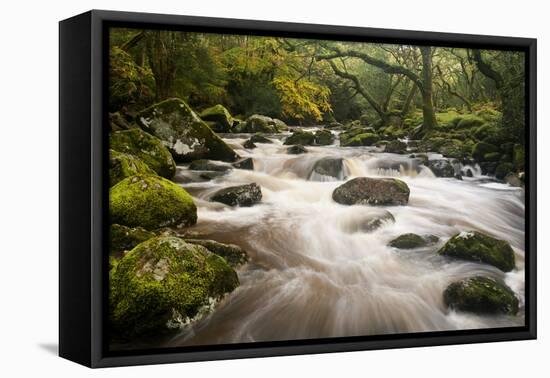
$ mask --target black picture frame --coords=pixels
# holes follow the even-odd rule
[[[59,105],[60,204],[59,247],[59,356],[90,367],[101,367],[288,355],[394,348],[536,339],[536,127],[536,39],[335,26],[122,12],[93,10],[60,22],[59,83],[60,90]],[[418,333],[224,345],[163,349],[122,353],[108,353],[105,346],[104,327],[108,260],[106,256],[108,185],[104,185],[107,168],[107,69],[107,29],[110,25],[240,34],[271,35],[292,37],[424,45],[468,47],[525,51],[526,55],[526,151],[527,155],[525,204],[526,208],[526,302],[524,327]]]

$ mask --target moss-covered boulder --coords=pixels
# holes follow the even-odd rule
[[[230,206],[239,206],[246,207],[251,206],[261,201],[262,197],[261,189],[256,183],[229,187],[219,190],[212,195],[210,199],[211,201],[223,203]]]
[[[145,130],[162,140],[172,153],[177,162],[188,162],[199,159],[208,159],[232,162],[238,159],[238,155],[220,138],[215,134],[205,122],[201,120],[195,112],[182,99],[172,98],[156,104],[140,112],[137,117],[138,124]]]
[[[156,237],[141,243],[123,257],[110,274],[110,302],[109,321],[111,330],[116,337],[130,339],[136,337],[150,335],[159,335],[177,331],[193,319],[209,311],[216,301],[235,289],[240,284],[236,272],[228,265],[224,259],[200,245],[187,243],[181,239],[174,237]]]
[[[129,227],[117,224],[112,224],[110,228],[109,237],[110,243],[109,248],[110,246],[111,255],[120,256],[125,251],[129,251],[139,244],[151,238],[155,237],[155,234],[141,227]]]
[[[289,129],[288,125],[283,121],[279,119],[275,118],[273,118],[273,123],[278,133],[285,131]]]
[[[510,244],[506,241],[497,239],[477,231],[463,231],[450,238],[446,243],[438,252],[440,255],[467,260],[489,264],[494,266],[505,272],[512,271],[515,267],[515,256]]]
[[[169,179],[174,176],[176,169],[176,165],[168,149],[164,146],[160,140],[140,129],[136,128],[134,129],[119,131],[110,133],[109,140],[110,148],[118,152],[132,155],[138,158],[159,175]]]
[[[407,144],[401,141],[397,140],[393,140],[393,141],[388,142],[385,146],[384,152],[391,153],[399,154],[403,154],[407,152]]]
[[[299,154],[307,153],[308,151],[304,146],[297,144],[299,145],[293,145],[287,148],[287,153],[296,155]]]
[[[132,155],[118,152],[114,150],[109,150],[109,169],[110,185],[111,187],[125,178],[131,176],[138,174],[155,174],[155,172],[150,168],[140,159]]]
[[[360,177],[348,181],[335,189],[332,195],[333,200],[340,204],[349,205],[361,204],[362,205],[406,205],[408,202],[410,190],[406,183],[398,179],[390,178],[374,178]]]
[[[389,246],[400,249],[412,249],[424,247],[435,243],[440,239],[436,236],[432,235],[423,235],[423,236],[412,233],[406,233],[408,234],[403,234],[394,239],[390,241]]]
[[[471,312],[481,314],[501,314],[514,315],[518,313],[519,302],[513,291],[507,286],[491,278],[482,276],[474,277],[451,283],[444,292],[443,297],[445,304],[452,309],[460,311]]]
[[[228,171],[232,169],[231,165],[224,164],[203,159],[199,159],[191,162],[188,168],[195,171],[207,171],[224,172]]]
[[[344,140],[344,142],[341,138],[341,147],[370,146],[374,145],[379,139],[378,135],[373,133],[363,133]]]
[[[187,226],[195,224],[197,220],[197,210],[192,198],[184,189],[172,182],[157,176],[147,175],[136,175],[124,179],[110,189],[109,198],[109,207],[111,222],[131,227],[140,226],[150,230],[167,226]]]
[[[475,160],[480,161],[485,161],[484,156],[490,153],[494,153],[498,151],[498,147],[494,145],[481,141],[474,145],[472,152],[472,156]]]
[[[343,159],[341,158],[325,157],[316,161],[309,175],[309,179],[315,181],[325,181],[331,178],[338,180],[342,180],[346,178]]]
[[[330,145],[334,142],[335,138],[333,134],[328,130],[319,130],[315,132],[315,144],[318,145]]]
[[[489,152],[491,153],[486,153],[483,157],[482,161],[489,162],[497,162],[501,160],[502,155],[498,152]]]
[[[193,244],[200,245],[206,248],[211,252],[224,258],[231,267],[235,268],[246,263],[249,259],[247,253],[243,249],[236,245],[232,244],[228,244],[220,243],[216,241],[212,240],[194,239],[185,239],[185,242]]]
[[[266,133],[277,133],[278,131],[275,122],[272,118],[263,115],[253,114],[246,120],[246,124],[241,132],[250,133],[255,133],[259,132]]]
[[[225,133],[231,132],[231,129],[234,123],[233,119],[231,115],[227,109],[222,105],[219,104],[212,107],[208,108],[204,110],[200,113],[200,118],[208,123],[211,129],[216,132]]]
[[[272,144],[273,142],[272,140],[266,137],[263,134],[259,133],[255,133],[257,134],[252,135],[249,140],[254,143],[259,143]]]
[[[299,129],[293,132],[293,134],[288,137],[287,138],[284,143],[286,145],[296,145],[298,144],[304,146],[314,145],[315,143],[315,136],[313,133]]]

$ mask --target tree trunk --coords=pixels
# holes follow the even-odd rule
[[[174,96],[174,85],[176,77],[177,41],[177,32],[161,31],[153,31],[151,38],[148,39],[148,52],[151,69],[155,78],[156,94],[156,100],[160,101]]]
[[[437,125],[433,103],[432,62],[431,51],[431,47],[427,46],[422,46],[420,49],[422,57],[422,99],[423,121],[422,132],[425,133],[435,128]]]

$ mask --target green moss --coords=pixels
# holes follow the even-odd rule
[[[473,134],[474,137],[478,140],[483,140],[487,138],[496,134],[498,129],[497,128],[498,126],[493,123],[487,123],[483,125],[482,125],[475,130]]]
[[[525,161],[525,151],[523,146],[519,144],[515,144],[513,150],[513,161],[514,165],[517,170],[522,170],[524,169]]]
[[[514,171],[514,165],[508,162],[503,162],[505,163],[500,163],[497,167],[495,173],[495,177],[500,180],[504,180],[505,177],[510,173]]]
[[[477,231],[472,231],[468,232],[462,232],[453,236],[438,252],[441,255],[467,260],[490,264],[500,269],[505,272],[512,271],[515,267],[515,255],[509,243],[503,240],[496,239]]]
[[[207,121],[212,130],[216,132],[223,132],[225,133],[230,132],[234,122],[232,117],[228,110],[222,105],[219,104],[212,107],[206,109],[200,113],[200,117],[205,121]]]
[[[482,160],[488,162],[496,162],[500,160],[501,158],[501,154],[498,152],[489,152],[491,153],[487,153],[484,155]]]
[[[297,145],[297,144],[305,146],[306,145],[313,145],[315,142],[315,136],[313,133],[299,129],[294,131],[292,135],[291,135],[285,140],[284,144],[287,145]]]
[[[110,324],[112,332],[120,337],[129,338],[150,334],[157,335],[177,330],[196,316],[212,305],[212,301],[235,289],[239,283],[235,271],[229,267],[223,258],[211,253],[204,247],[187,243],[177,237],[157,237],[145,241],[124,256],[118,263],[110,275]]]
[[[462,115],[455,110],[449,108],[447,112],[440,112],[436,113],[436,119],[438,123],[439,124],[444,127],[452,126],[456,126],[461,119],[462,119]]]
[[[475,144],[472,150],[472,155],[475,160],[480,161],[484,161],[484,156],[489,153],[497,152],[498,148],[496,146],[482,141]]]
[[[110,150],[109,153],[110,158],[109,162],[110,166],[109,167],[110,187],[127,177],[139,174],[155,174],[155,172],[142,161],[140,159],[128,154],[118,152],[114,150]]]
[[[476,115],[482,119],[487,122],[499,122],[502,118],[502,113],[494,109],[490,108],[483,108],[475,113]]]
[[[485,120],[477,116],[472,114],[470,114],[462,116],[460,120],[456,126],[461,129],[478,127],[485,123]]]
[[[277,127],[273,119],[269,117],[261,115],[255,114],[247,118],[245,127],[243,132],[254,133],[260,132],[267,133],[278,133]]]
[[[362,133],[364,134],[359,134],[355,136],[354,136],[347,140],[342,144],[342,139],[341,142],[341,146],[345,147],[360,146],[371,146],[375,144],[379,139],[378,135],[373,133]]]
[[[138,158],[159,175],[166,178],[172,178],[176,170],[176,166],[171,154],[160,140],[140,129],[136,128],[134,129],[111,132],[109,142],[110,148],[118,152],[132,155]]]
[[[211,252],[224,258],[229,265],[234,268],[246,263],[248,260],[248,256],[246,252],[241,248],[236,245],[220,243],[213,240],[193,239],[184,239],[188,243],[200,245],[206,248]]]
[[[140,127],[156,136],[169,148],[175,159],[179,162],[188,162],[199,159],[208,159],[232,162],[238,160],[238,155],[220,138],[215,134],[205,122],[201,120],[185,101],[177,98],[172,98],[158,103],[140,112],[136,118]]]
[[[333,134],[328,130],[318,130],[315,134],[315,144],[318,145],[329,145],[333,143],[335,138]]]
[[[112,223],[122,224],[131,227],[140,226],[150,230],[167,226],[183,226],[195,224],[197,219],[196,208],[192,198],[184,189],[170,181],[156,176],[138,175],[126,178],[111,188],[109,198],[109,208]]]
[[[400,249],[411,249],[423,247],[429,244],[436,243],[439,239],[438,237],[432,235],[422,236],[412,233],[407,233],[400,236],[390,241],[389,246]]]
[[[478,276],[453,283],[448,286],[444,292],[443,296],[445,304],[449,307],[456,310],[470,312],[485,314],[490,313],[499,313],[511,315],[517,314],[519,305],[519,301],[511,289],[505,285],[491,278]]]
[[[141,227],[137,227],[133,228],[117,224],[111,224],[109,235],[110,243],[110,249],[111,255],[120,256],[125,251],[129,251],[139,244],[155,236],[155,234],[146,230]]]

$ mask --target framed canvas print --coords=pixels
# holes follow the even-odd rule
[[[60,356],[88,366],[97,367],[528,339],[536,338],[536,41],[531,39],[100,11],[92,11],[60,22]]]

